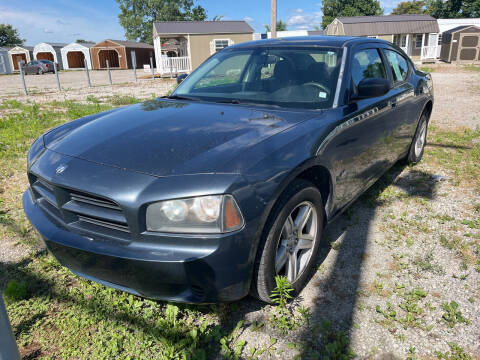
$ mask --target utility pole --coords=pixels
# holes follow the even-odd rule
[[[276,32],[277,14],[277,0],[271,0],[271,38],[275,38],[277,37]]]

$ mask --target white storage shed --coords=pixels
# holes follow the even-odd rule
[[[63,66],[61,54],[61,48],[65,47],[68,44],[60,43],[40,43],[35,45],[33,53],[35,60],[49,60],[59,64],[60,69],[63,69]]]
[[[78,43],[74,42],[69,44],[61,49],[61,53],[63,65],[63,69],[82,69],[85,67],[84,60],[86,60],[88,69],[92,69],[92,66],[90,52],[90,47],[94,46],[94,43]]]

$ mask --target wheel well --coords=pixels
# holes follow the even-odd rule
[[[424,111],[424,112],[427,116],[428,120],[429,119],[432,111],[433,105],[432,101],[430,99],[425,106]]]
[[[326,206],[330,192],[330,175],[329,171],[325,168],[317,165],[309,168],[300,173],[296,178],[300,178],[311,182],[318,188],[322,196],[322,200],[324,207]]]

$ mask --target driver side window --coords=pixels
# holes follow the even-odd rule
[[[369,78],[378,78],[387,79],[386,70],[378,50],[376,49],[364,49],[356,52],[353,57],[351,66],[352,82],[353,90],[356,94],[358,85],[361,80]]]

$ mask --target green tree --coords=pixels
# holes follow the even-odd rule
[[[118,16],[120,24],[125,30],[125,37],[129,40],[140,41],[152,44],[153,42],[152,34],[154,21],[202,21],[206,19],[207,15],[205,9],[199,5],[194,6],[194,0],[116,0],[119,5],[121,13]]]
[[[96,43],[93,41],[81,39],[77,39],[75,42],[80,44],[85,43]]]
[[[359,16],[382,15],[383,11],[378,0],[324,0],[322,4],[322,10],[323,14],[322,21],[322,28],[326,28],[334,19],[338,17]]]
[[[287,29],[287,24],[281,20],[278,20],[276,24],[276,31],[286,31]],[[271,25],[265,24],[265,28],[267,32],[269,32],[271,31],[270,26]]]
[[[480,17],[480,0],[445,0],[447,1],[439,0],[427,0],[426,5],[426,13],[436,18],[469,18]]]
[[[215,15],[212,20],[213,21],[222,21],[224,17],[223,15]]]
[[[425,11],[424,6],[425,8],[425,2],[421,0],[415,0],[411,1],[405,1],[398,3],[396,7],[393,9],[392,13],[393,15],[410,14],[423,14]]]
[[[20,36],[17,29],[13,28],[13,26],[9,24],[0,24],[0,47],[13,47],[18,45],[22,45],[25,41],[25,39],[20,38]]]

